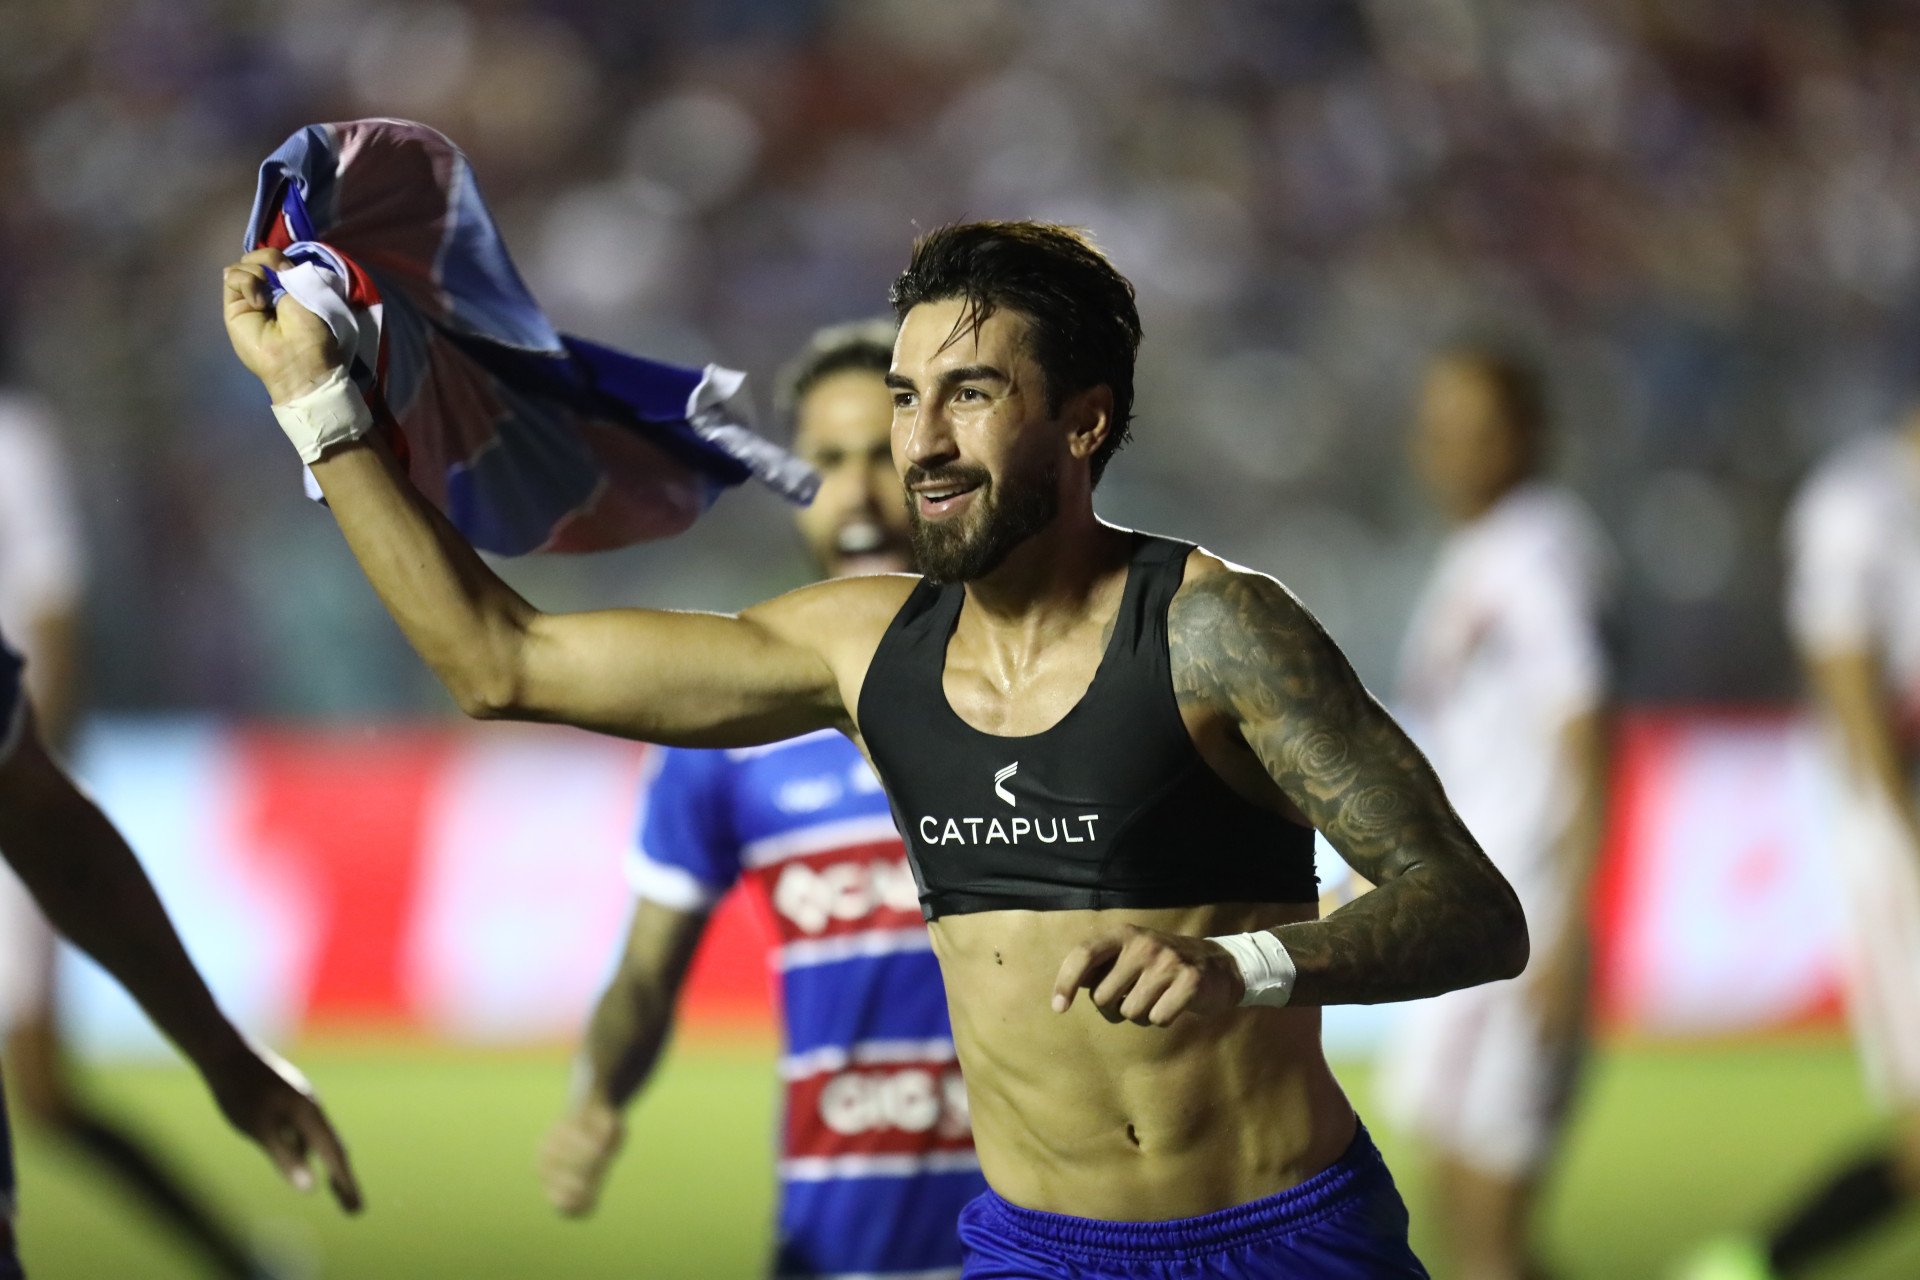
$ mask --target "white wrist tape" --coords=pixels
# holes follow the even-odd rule
[[[1261,931],[1208,938],[1232,954],[1240,970],[1245,990],[1240,1006],[1282,1007],[1288,1003],[1296,980],[1296,968],[1282,942],[1270,932]]]
[[[286,404],[273,406],[273,412],[283,431],[294,444],[303,463],[312,464],[330,447],[360,438],[373,426],[373,418],[364,398],[342,367],[335,367],[325,381]]]

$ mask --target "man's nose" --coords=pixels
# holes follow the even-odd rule
[[[926,467],[951,459],[956,452],[953,436],[945,416],[936,405],[923,401],[914,408],[903,450],[904,457],[910,463]]]

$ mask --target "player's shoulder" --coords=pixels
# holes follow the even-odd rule
[[[752,608],[749,612],[776,611],[789,614],[826,617],[840,614],[852,621],[882,613],[890,620],[922,580],[917,574],[889,573],[830,578],[798,587]]]
[[[1188,556],[1182,581],[1169,606],[1167,621],[1169,649],[1177,681],[1183,669],[1212,671],[1215,677],[1242,663],[1256,659],[1269,663],[1279,657],[1303,658],[1333,646],[1315,617],[1291,590],[1275,576],[1232,561],[1198,546]]]
[[[55,416],[49,404],[37,395],[0,385],[0,458],[9,466],[47,466],[57,453],[57,429]]]
[[[1890,433],[1873,433],[1849,441],[1835,448],[1816,463],[1801,488],[1801,502],[1815,502],[1836,498],[1872,498],[1896,495],[1914,467],[1909,443]]]
[[[1890,433],[1876,433],[1840,445],[1814,467],[1794,498],[1788,521],[1789,537],[1802,542],[1818,543],[1840,539],[1850,542],[1869,537],[1904,506],[1920,500],[1913,478],[1917,467],[1906,442]]]
[[[1539,571],[1555,577],[1606,578],[1612,557],[1610,542],[1602,525],[1585,500],[1565,485],[1535,481],[1508,496],[1488,518],[1485,544],[1498,576]]]
[[[742,616],[755,620],[785,638],[800,641],[822,653],[847,648],[872,650],[921,580],[916,574],[877,574],[828,579],[800,587],[744,610]]]
[[[1207,617],[1216,622],[1227,621],[1225,611],[1236,610],[1258,612],[1268,609],[1303,609],[1297,598],[1279,579],[1269,574],[1227,559],[1197,544],[1187,555],[1181,584],[1173,599],[1171,612]]]
[[[1523,549],[1572,544],[1591,544],[1604,538],[1599,521],[1583,498],[1565,484],[1535,478],[1512,489],[1474,523],[1465,527],[1460,537],[1477,538],[1490,545]]]

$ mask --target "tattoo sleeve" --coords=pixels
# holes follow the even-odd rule
[[[1355,870],[1378,887],[1323,919],[1276,928],[1298,968],[1295,1004],[1372,1003],[1411,999],[1515,975],[1525,966],[1527,930],[1518,900],[1452,809],[1432,768],[1396,722],[1364,688],[1344,656],[1304,606],[1275,580],[1241,570],[1202,577],[1180,592],[1169,615],[1170,649],[1176,693],[1183,707],[1199,706],[1230,719],[1280,788]]]

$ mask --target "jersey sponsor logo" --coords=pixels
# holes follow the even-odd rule
[[[1016,806],[1016,797],[1003,785],[1019,772],[1019,762],[1015,761],[997,771],[994,775],[993,789],[996,795],[1010,806]]]
[[[1063,843],[1074,844],[1095,841],[1099,814],[1082,814],[1073,818],[1040,817],[1028,818],[939,817],[924,814],[917,822],[917,833],[922,843],[931,846],[954,844],[977,846],[996,844],[1019,845],[1031,840],[1043,844]]]
[[[819,864],[797,859],[781,864],[770,890],[770,900],[779,918],[803,936],[818,936],[838,926],[896,922],[900,917],[916,923],[920,921],[918,889],[906,861],[897,854],[889,857],[844,858]]]
[[[848,1067],[788,1082],[786,1156],[790,1159],[918,1155],[933,1152],[970,1150],[972,1135],[966,1091],[958,1066],[950,1061],[943,1063],[886,1064]]]

